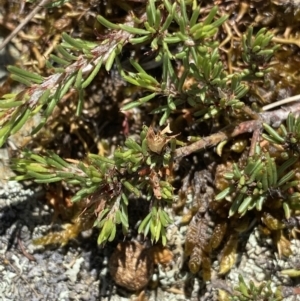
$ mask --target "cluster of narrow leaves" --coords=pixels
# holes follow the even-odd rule
[[[290,189],[298,185],[298,180],[295,179],[296,170],[290,168],[298,161],[299,156],[294,155],[285,161],[280,165],[276,164],[275,158],[271,158],[270,153],[262,151],[260,147],[257,146],[255,155],[248,158],[246,163],[239,167],[237,163],[233,163],[232,172],[225,173],[224,176],[230,183],[227,187],[215,197],[216,202],[224,199],[232,204],[227,215],[230,217],[236,214],[240,216],[246,215],[247,211],[254,210],[261,211],[267,201],[275,197],[281,199],[283,209],[285,213],[285,218],[288,219],[291,215],[291,210],[298,209],[297,201],[299,197],[299,192],[291,193]]]
[[[58,103],[70,89],[75,89],[78,93],[77,115],[81,114],[84,98],[84,90],[91,82],[99,71],[101,67],[103,60],[102,56],[96,56],[95,51],[100,51],[98,47],[102,48],[96,43],[77,40],[72,38],[64,32],[62,36],[64,40],[56,49],[57,55],[51,54],[47,66],[54,74],[46,78],[41,76],[14,66],[9,66],[8,69],[11,73],[11,78],[29,87],[17,94],[7,94],[1,102],[1,115],[0,119],[1,129],[1,136],[0,145],[3,145],[9,135],[20,129],[28,119],[39,112],[41,112],[43,117],[40,125],[31,132],[33,134],[40,130],[44,125]],[[85,54],[75,55],[78,49]],[[57,64],[61,67],[52,67]]]
[[[253,29],[254,28],[250,27],[246,35],[243,36],[242,41],[243,52],[241,54],[244,62],[248,67],[243,71],[245,77],[252,78],[257,78],[264,77],[266,73],[270,71],[268,63],[271,59],[280,46],[279,45],[269,46],[272,39],[273,35],[267,32],[265,28],[260,29],[253,38]]]
[[[239,284],[235,289],[235,294],[232,296],[230,296],[230,300],[233,301],[276,301],[284,300],[281,294],[280,289],[278,289],[274,292],[272,291],[270,282],[263,282],[259,285],[255,285],[253,281],[251,280],[248,285],[246,283],[242,275],[239,275]]]
[[[125,147],[118,147],[111,159],[100,155],[90,154],[85,162],[77,162],[73,160],[64,160],[52,152],[45,157],[29,152],[25,153],[25,158],[15,160],[13,168],[21,174],[15,177],[16,180],[32,179],[38,183],[48,183],[62,181],[71,186],[79,186],[80,188],[72,198],[72,202],[84,201],[83,210],[93,213],[87,217],[95,220],[92,224],[100,229],[98,243],[102,244],[115,238],[118,223],[122,226],[123,234],[127,233],[129,225],[127,208],[130,198],[136,198],[151,201],[150,212],[141,222],[138,231],[146,236],[150,233],[152,241],[166,243],[166,237],[165,228],[173,221],[165,210],[173,199],[173,188],[168,179],[168,174],[172,166],[171,151],[166,144],[172,139],[162,131],[156,135],[152,128],[144,127],[140,137],[141,143],[137,143],[134,139],[128,138],[125,142]],[[77,222],[83,222],[80,218]]]
[[[300,119],[295,117],[293,114],[289,114],[289,115],[286,121],[286,125],[281,124],[277,131],[269,125],[265,123],[262,125],[267,133],[263,133],[262,137],[277,147],[281,152],[281,156],[284,160],[292,156],[299,155],[300,151]]]
[[[152,37],[151,46],[156,55],[155,61],[162,63],[162,78],[159,84],[155,78],[149,76],[142,66],[132,60],[130,60],[137,73],[129,72],[119,69],[120,73],[126,81],[142,88],[151,93],[136,101],[131,102],[124,106],[124,110],[138,106],[149,101],[159,94],[166,97],[166,103],[154,109],[151,113],[162,114],[159,124],[163,125],[172,112],[177,108],[187,104],[193,109],[195,117],[200,121],[215,117],[225,111],[233,112],[242,108],[245,103],[241,100],[249,90],[247,80],[255,78],[261,78],[269,71],[267,63],[278,47],[269,45],[273,36],[263,29],[259,32],[257,37],[253,37],[252,27],[242,38],[244,67],[242,72],[228,74],[225,70],[219,54],[218,43],[210,38],[218,32],[218,27],[226,21],[227,16],[222,16],[215,21],[217,13],[217,7],[213,8],[203,22],[196,23],[200,13],[200,7],[192,7],[191,18],[187,17],[189,11],[184,1],[171,5],[167,0],[157,9],[151,0],[147,10],[147,20],[144,24],[145,29],[132,29],[132,33],[139,33],[141,37],[130,39],[135,44],[147,42]],[[173,61],[180,62],[182,70],[180,76],[173,66]],[[164,7],[168,16],[160,25]],[[105,20],[101,17],[102,24],[109,26]],[[165,31],[172,22],[172,30]],[[191,84],[187,87],[185,83],[189,80]],[[264,65],[258,68],[258,61]],[[177,30],[174,24],[178,26]]]
[[[216,79],[222,77],[221,72],[223,68],[219,58],[217,47],[218,43],[214,43],[209,39],[218,32],[218,28],[227,18],[227,16],[223,16],[214,21],[217,13],[217,7],[214,7],[203,22],[197,23],[200,13],[200,6],[186,7],[185,1],[174,2],[173,4],[166,0],[162,1],[161,5],[157,5],[155,1],[151,0],[146,9],[146,13],[147,17],[146,21],[142,24],[144,28],[129,27],[121,24],[112,24],[102,17],[98,17],[98,21],[107,27],[115,30],[121,29],[140,36],[129,39],[130,43],[136,46],[140,44],[149,43],[152,50],[156,55],[154,60],[162,65],[162,79],[158,81],[147,73],[142,66],[133,60],[129,60],[137,72],[131,72],[123,70],[121,64],[116,60],[121,75],[127,82],[145,89],[146,95],[138,100],[129,103],[123,107],[124,111],[145,103],[153,99],[158,95],[163,95],[166,99],[166,103],[154,109],[152,113],[161,114],[160,125],[163,125],[172,112],[179,106],[185,103],[187,98],[191,103],[195,97],[194,86],[189,93],[185,92],[183,87],[187,78],[204,79],[205,83],[211,81],[213,75]],[[182,75],[178,77],[178,71],[174,69],[174,61],[181,62],[184,71]],[[221,84],[216,80],[215,85]],[[206,91],[202,91],[203,97]],[[211,50],[216,50],[212,54]]]

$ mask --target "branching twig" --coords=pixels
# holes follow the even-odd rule
[[[264,122],[274,127],[278,127],[288,116],[290,112],[291,112],[299,116],[300,112],[300,102],[290,106],[286,106],[280,109],[274,111],[268,112],[264,112],[259,114],[261,120],[252,120],[243,122],[236,126],[231,126],[224,129],[208,137],[206,137],[201,140],[186,146],[177,149],[174,154],[175,159],[190,155],[192,153],[217,144],[222,141],[230,139],[244,133],[257,132],[254,140],[257,139],[257,135],[262,126],[263,121]]]

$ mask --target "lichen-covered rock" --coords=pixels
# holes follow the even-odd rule
[[[140,290],[145,287],[148,283],[153,273],[153,257],[147,249],[137,242],[134,241],[130,242],[125,242],[119,243],[116,249],[112,255],[109,261],[109,270],[115,282],[119,285],[131,291],[136,291]]]

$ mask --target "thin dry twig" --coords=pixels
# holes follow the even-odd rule
[[[46,5],[52,1],[50,0],[41,0],[37,5],[31,12],[9,35],[1,44],[0,46],[0,50],[1,50],[15,37],[18,33],[34,16],[37,13]]]
[[[23,244],[21,239],[18,236],[17,240],[18,244],[23,255],[31,261],[36,261],[35,257],[27,252]]]
[[[288,103],[298,101],[300,100],[300,94],[297,95],[280,100],[267,105],[262,107],[263,112],[264,111],[267,111],[276,107],[287,104]]]

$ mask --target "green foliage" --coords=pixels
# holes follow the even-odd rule
[[[277,144],[282,146],[284,151],[281,154],[282,158],[288,158],[295,155],[298,155],[300,150],[300,119],[295,117],[291,112],[288,117],[286,122],[286,126],[283,124],[281,124],[279,130],[277,131],[267,124],[263,124],[264,129],[267,133],[261,136],[268,141],[273,144]]]
[[[71,200],[75,202],[91,197],[88,207],[93,206],[96,211],[98,205],[103,207],[94,222],[94,226],[100,229],[98,243],[101,244],[114,239],[116,232],[116,225],[121,224],[124,235],[128,232],[129,225],[127,208],[130,198],[143,198],[154,201],[150,208],[150,213],[142,221],[138,230],[146,236],[150,232],[152,241],[157,242],[161,240],[166,245],[166,234],[165,229],[172,221],[165,210],[173,198],[173,188],[162,171],[171,165],[172,157],[170,151],[166,146],[166,140],[162,145],[160,155],[151,151],[151,145],[152,141],[148,134],[151,130],[144,126],[140,136],[141,144],[129,137],[125,142],[125,147],[117,148],[112,159],[91,153],[85,162],[69,162],[61,158],[54,153],[49,153],[44,157],[28,151],[24,153],[24,159],[13,160],[13,168],[21,174],[13,179],[18,180],[32,179],[38,183],[49,183],[63,181],[69,185],[76,185],[80,188]],[[145,171],[145,175],[141,177],[139,171]],[[159,137],[163,139],[165,135],[161,133]]]
[[[245,71],[244,76],[250,78],[260,77],[264,77],[269,70],[267,64],[273,56],[280,46],[276,45],[270,47],[270,43],[273,37],[273,35],[267,32],[266,27],[259,30],[255,37],[253,37],[253,29],[254,28],[250,27],[246,35],[243,36],[242,41],[243,48],[242,57],[244,62],[247,66],[247,69]]]
[[[249,88],[245,82],[250,79],[263,77],[269,70],[265,68],[260,69],[251,61],[264,60],[265,66],[278,47],[269,47],[272,36],[264,29],[259,32],[259,36],[255,40],[252,35],[254,29],[250,29],[243,39],[249,42],[244,44],[243,57],[247,62],[249,68],[244,68],[242,73],[238,72],[229,75],[225,70],[219,56],[218,45],[210,39],[217,31],[217,27],[226,22],[227,16],[223,16],[213,23],[218,7],[213,8],[205,20],[197,24],[194,23],[199,14],[200,8],[195,6],[190,19],[184,14],[178,18],[176,12],[180,11],[175,2],[172,7],[170,3],[164,1],[165,7],[169,13],[165,23],[158,27],[160,19],[158,14],[157,18],[151,15],[155,19],[152,23],[154,27],[150,27],[147,21],[144,25],[149,31],[133,43],[143,43],[149,39],[151,32],[154,37],[151,43],[152,50],[157,52],[156,61],[162,61],[162,80],[160,84],[146,73],[138,63],[130,60],[137,73],[124,72],[118,63],[120,73],[125,80],[133,84],[155,92],[125,106],[124,110],[138,106],[154,98],[158,94],[166,95],[166,104],[156,108],[153,113],[163,114],[160,120],[160,125],[164,124],[169,115],[179,106],[185,103],[195,109],[194,116],[201,117],[199,121],[215,117],[230,108],[233,112],[242,108],[245,104],[241,100],[246,94]],[[180,78],[176,74],[172,64],[173,60],[180,61],[184,69],[183,73]],[[162,33],[172,21],[178,23],[178,31]],[[184,82],[189,78],[193,78],[196,82],[188,89],[183,88]],[[170,49],[173,43],[182,43],[180,51],[175,52]],[[184,1],[180,1],[181,9],[186,10]],[[251,47],[256,47],[254,53]],[[260,51],[256,53],[259,46]]]
[[[161,237],[163,246],[167,243],[166,239],[166,235],[165,228],[172,223],[172,221],[169,216],[165,211],[158,207],[158,211],[156,208],[157,208],[155,204],[151,210],[151,211],[141,223],[139,226],[138,231],[140,233],[144,233],[145,236],[148,235],[150,229],[151,236],[151,240],[152,242],[159,241],[160,237]]]
[[[259,285],[255,285],[253,281],[251,280],[248,285],[247,285],[242,276],[243,275],[239,275],[239,284],[235,289],[235,294],[234,296],[230,296],[230,300],[233,301],[278,301],[283,300],[280,290],[278,288],[275,293],[272,291],[270,282],[263,282]]]
[[[290,193],[289,189],[298,185],[298,181],[295,177],[296,173],[295,169],[290,168],[299,160],[299,155],[294,155],[288,158],[280,165],[275,162],[276,159],[271,157],[269,152],[262,151],[257,145],[255,154],[247,159],[246,163],[241,162],[240,166],[234,162],[232,166],[232,172],[228,172],[223,176],[230,182],[229,186],[218,194],[215,198],[218,201],[225,199],[231,203],[228,215],[230,217],[236,214],[243,216],[249,211],[254,209],[261,212],[267,201],[271,203],[274,196],[281,200],[282,209],[284,210],[286,219],[290,218],[292,210],[298,209],[299,205],[297,201],[299,197],[299,192]]]
[[[118,71],[119,75],[127,82],[127,86],[136,88],[138,96],[119,108],[124,112],[137,107],[150,109],[157,119],[160,126],[165,126],[175,116],[185,111],[194,124],[189,124],[190,128],[199,122],[207,122],[209,126],[222,120],[240,122],[244,112],[252,104],[248,96],[252,82],[263,82],[270,69],[270,61],[279,46],[272,44],[272,36],[264,27],[254,36],[252,26],[240,38],[235,69],[230,70],[231,56],[226,64],[218,40],[221,26],[225,26],[229,17],[215,7],[203,13],[196,1],[148,0],[144,13],[128,8],[126,19],[111,18],[124,21],[114,24],[105,14],[97,16],[95,21],[102,30],[99,35],[100,41],[90,41],[73,37],[66,33],[61,33],[62,41],[50,56],[47,65],[49,77],[16,67],[8,67],[13,79],[26,86],[21,92],[4,95],[0,101],[0,147],[6,142],[9,136],[18,132],[29,119],[38,113],[43,117],[40,124],[32,130],[31,136],[41,130],[63,98],[70,92],[76,91],[76,115],[80,116],[85,105],[87,89],[100,72]],[[88,217],[93,219],[92,224],[99,229],[98,244],[114,240],[119,227],[126,236],[132,216],[128,215],[128,204],[134,199],[149,207],[149,211],[142,218],[137,232],[150,236],[152,241],[166,243],[166,227],[173,222],[169,214],[174,198],[172,179],[174,153],[176,145],[175,136],[165,135],[171,131],[167,127],[156,135],[152,127],[142,126],[139,139],[131,137],[120,143],[109,157],[91,154],[83,161],[65,160],[51,151],[42,156],[30,151],[24,152],[22,158],[14,160],[13,167],[18,173],[16,180],[32,179],[38,183],[62,182],[76,191],[71,201],[82,203]],[[294,165],[298,159],[299,121],[290,115],[287,127],[282,126],[278,132],[266,124],[264,138],[274,144],[280,144],[285,150],[285,155],[279,159],[266,150],[257,147],[256,153],[247,160],[241,159],[224,177],[229,181],[228,187],[216,196],[216,200],[230,202],[229,216],[242,216],[251,210],[262,211],[265,204],[271,201],[274,191],[280,196],[281,206],[287,219],[298,206],[299,193],[288,190],[296,186]],[[145,48],[151,60],[145,63],[134,54]],[[67,1],[54,1],[51,7],[62,4]],[[151,72],[152,65],[160,68],[159,72]],[[202,252],[209,262],[209,251]],[[123,56],[129,50],[128,63]]]

